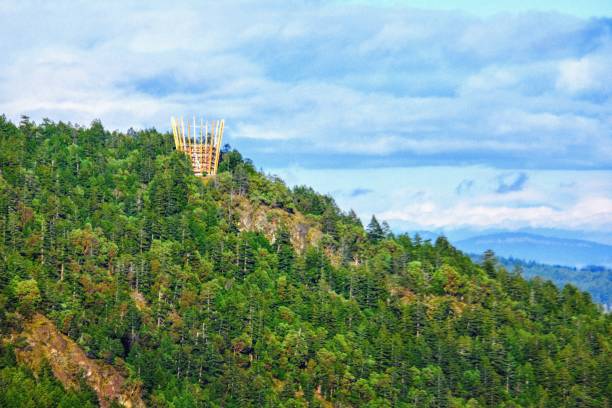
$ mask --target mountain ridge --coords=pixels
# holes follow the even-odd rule
[[[591,265],[612,266],[612,246],[587,240],[560,238],[522,232],[504,232],[492,234],[480,235],[454,242],[457,247],[469,253],[481,253],[488,249],[492,249],[498,254],[505,257],[512,257],[554,265],[568,265],[581,267]]]
[[[612,321],[588,295],[569,284],[562,288],[542,279],[528,279],[503,267],[490,253],[478,264],[443,237],[431,241],[404,234],[395,235],[373,216],[365,228],[354,212],[340,210],[333,199],[304,186],[288,188],[281,179],[261,173],[235,149],[223,148],[218,175],[205,181],[194,176],[188,157],[174,150],[171,136],[152,129],[128,134],[106,131],[98,120],[86,128],[48,121],[37,125],[26,118],[16,126],[0,115],[0,338],[0,406],[24,405],[24,384],[33,384],[26,397],[53,406],[96,406],[102,399],[84,386],[61,393],[49,370],[25,367],[15,355],[25,344],[12,335],[43,315],[90,360],[120,368],[126,382],[141,390],[144,403],[154,406],[295,407],[319,406],[412,407],[576,406],[587,399],[597,406],[609,405],[607,374],[612,362],[609,337]]]

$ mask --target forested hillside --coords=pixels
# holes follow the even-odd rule
[[[17,126],[0,117],[0,406],[109,406],[123,401],[113,394],[102,395],[95,384],[95,367],[116,370],[124,380],[121,391],[132,390],[133,400],[157,407],[332,407],[608,407],[611,399],[611,317],[602,313],[588,295],[569,285],[560,290],[549,281],[526,279],[499,266],[491,252],[477,265],[442,238],[432,242],[404,235],[394,236],[374,218],[365,229],[354,213],[341,211],[331,199],[305,187],[289,189],[282,181],[259,172],[235,150],[224,149],[217,179],[204,181],[193,176],[188,158],[174,151],[171,136],[150,130],[125,134],[105,131],[99,121],[86,128],[47,121],[37,125],[25,119]],[[75,345],[85,353],[80,358],[93,372],[84,372],[63,392],[70,370],[60,371],[58,353],[80,354]],[[51,368],[37,349],[39,343],[50,349]],[[265,215],[251,219],[247,212]],[[59,345],[50,348],[49,337]]]
[[[608,311],[612,310],[612,270],[601,266],[597,266],[593,265],[580,268],[558,265],[550,265],[542,264],[532,261],[528,261],[512,258],[498,258],[499,263],[504,266],[509,270],[513,270],[517,267],[525,277],[530,278],[540,277],[544,279],[550,279],[561,287],[568,283],[574,284],[581,289],[590,293],[594,301],[602,305]]]

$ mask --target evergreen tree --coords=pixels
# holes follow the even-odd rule
[[[395,236],[373,216],[365,230],[355,212],[342,213],[332,198],[305,186],[289,189],[280,179],[262,174],[236,150],[224,147],[217,177],[206,182],[193,176],[188,157],[173,151],[171,136],[154,131],[107,132],[98,120],[86,128],[46,121],[39,125],[24,117],[18,127],[0,117],[0,406],[96,406],[97,399],[85,380],[71,379],[80,386],[65,388],[44,363],[28,367],[20,352],[40,351],[38,343],[28,341],[24,326],[37,312],[48,317],[90,357],[114,365],[130,384],[141,385],[144,402],[152,406],[368,406],[373,407],[610,406],[609,376],[611,320],[589,296],[570,285],[560,288],[540,278],[526,280],[519,271],[508,272],[488,250],[479,266],[442,236],[433,242],[404,234]],[[58,347],[53,361],[65,359]]]
[[[494,252],[489,249],[484,252],[483,257],[482,266],[487,275],[491,277],[495,277],[496,273],[497,260]]]
[[[383,229],[374,215],[373,215],[369,224],[366,229],[368,238],[370,242],[377,243],[385,237],[385,233]]]

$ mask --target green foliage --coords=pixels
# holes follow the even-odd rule
[[[82,384],[82,391],[65,390],[59,382],[54,378],[53,374],[48,366],[44,366],[36,376],[28,370],[22,367],[0,367],[0,406],[8,408],[38,408],[42,407],[55,408],[70,408],[74,407],[91,408],[98,406],[98,402],[94,392]]]
[[[27,316],[32,314],[41,300],[40,292],[38,286],[37,281],[33,279],[27,279],[29,280],[16,281],[14,284],[14,288],[13,292],[17,302],[17,309],[23,314]]]
[[[218,178],[206,183],[192,175],[188,159],[173,151],[172,137],[150,130],[125,134],[105,131],[98,121],[87,128],[46,121],[37,125],[25,118],[18,127],[0,116],[0,328],[4,337],[18,329],[17,315],[26,316],[36,311],[46,314],[91,356],[121,366],[130,380],[142,383],[145,401],[152,406],[204,406],[251,407],[270,406],[462,407],[507,406],[608,406],[610,402],[609,368],[612,364],[610,316],[603,313],[587,295],[570,286],[561,290],[541,279],[528,280],[499,266],[490,252],[480,266],[452,247],[444,237],[432,242],[405,235],[395,236],[374,217],[365,230],[354,212],[343,213],[331,199],[305,187],[288,188],[280,179],[260,173],[238,152],[224,147]],[[48,371],[35,378],[5,352],[0,370],[0,406],[88,406],[95,403],[88,392],[65,392]],[[272,225],[267,234],[241,229],[236,197],[286,212],[289,217],[299,210],[323,232],[320,244],[297,251],[292,244],[292,225]]]
[[[322,215],[325,211],[327,207],[334,206],[332,197],[324,196],[317,193],[310,187],[304,186],[296,186],[292,191],[296,206],[299,211],[305,214]]]
[[[500,258],[500,263],[509,270],[521,273],[528,278],[539,276],[551,280],[561,286],[568,284],[574,284],[582,290],[586,291],[592,295],[594,301],[604,306],[608,311],[612,310],[612,269],[599,266],[587,266],[579,268],[565,266],[540,264],[532,261],[528,262],[511,258],[508,259]]]
[[[370,222],[367,227],[366,232],[367,230],[367,235],[369,240],[374,243],[378,242],[385,237],[385,232],[378,221],[374,215],[373,215]]]

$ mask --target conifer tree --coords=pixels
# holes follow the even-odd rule
[[[385,237],[385,233],[383,229],[374,215],[373,215],[369,224],[366,229],[368,238],[370,242],[377,243]]]
[[[0,406],[95,406],[97,399],[86,385],[64,389],[47,367],[32,373],[14,351],[27,353],[35,342],[24,341],[24,326],[35,314],[44,314],[90,358],[112,364],[132,384],[141,385],[143,398],[149,406],[367,406],[371,407],[610,406],[611,320],[588,295],[569,285],[562,289],[539,278],[527,280],[517,271],[507,272],[488,250],[479,266],[442,236],[432,242],[403,234],[396,237],[374,215],[365,230],[355,212],[342,213],[332,198],[305,187],[290,189],[280,180],[261,173],[235,150],[224,148],[217,178],[206,183],[192,175],[188,158],[173,151],[170,137],[154,130],[108,133],[98,121],[86,128],[48,121],[38,125],[26,118],[19,127],[0,117]]]

